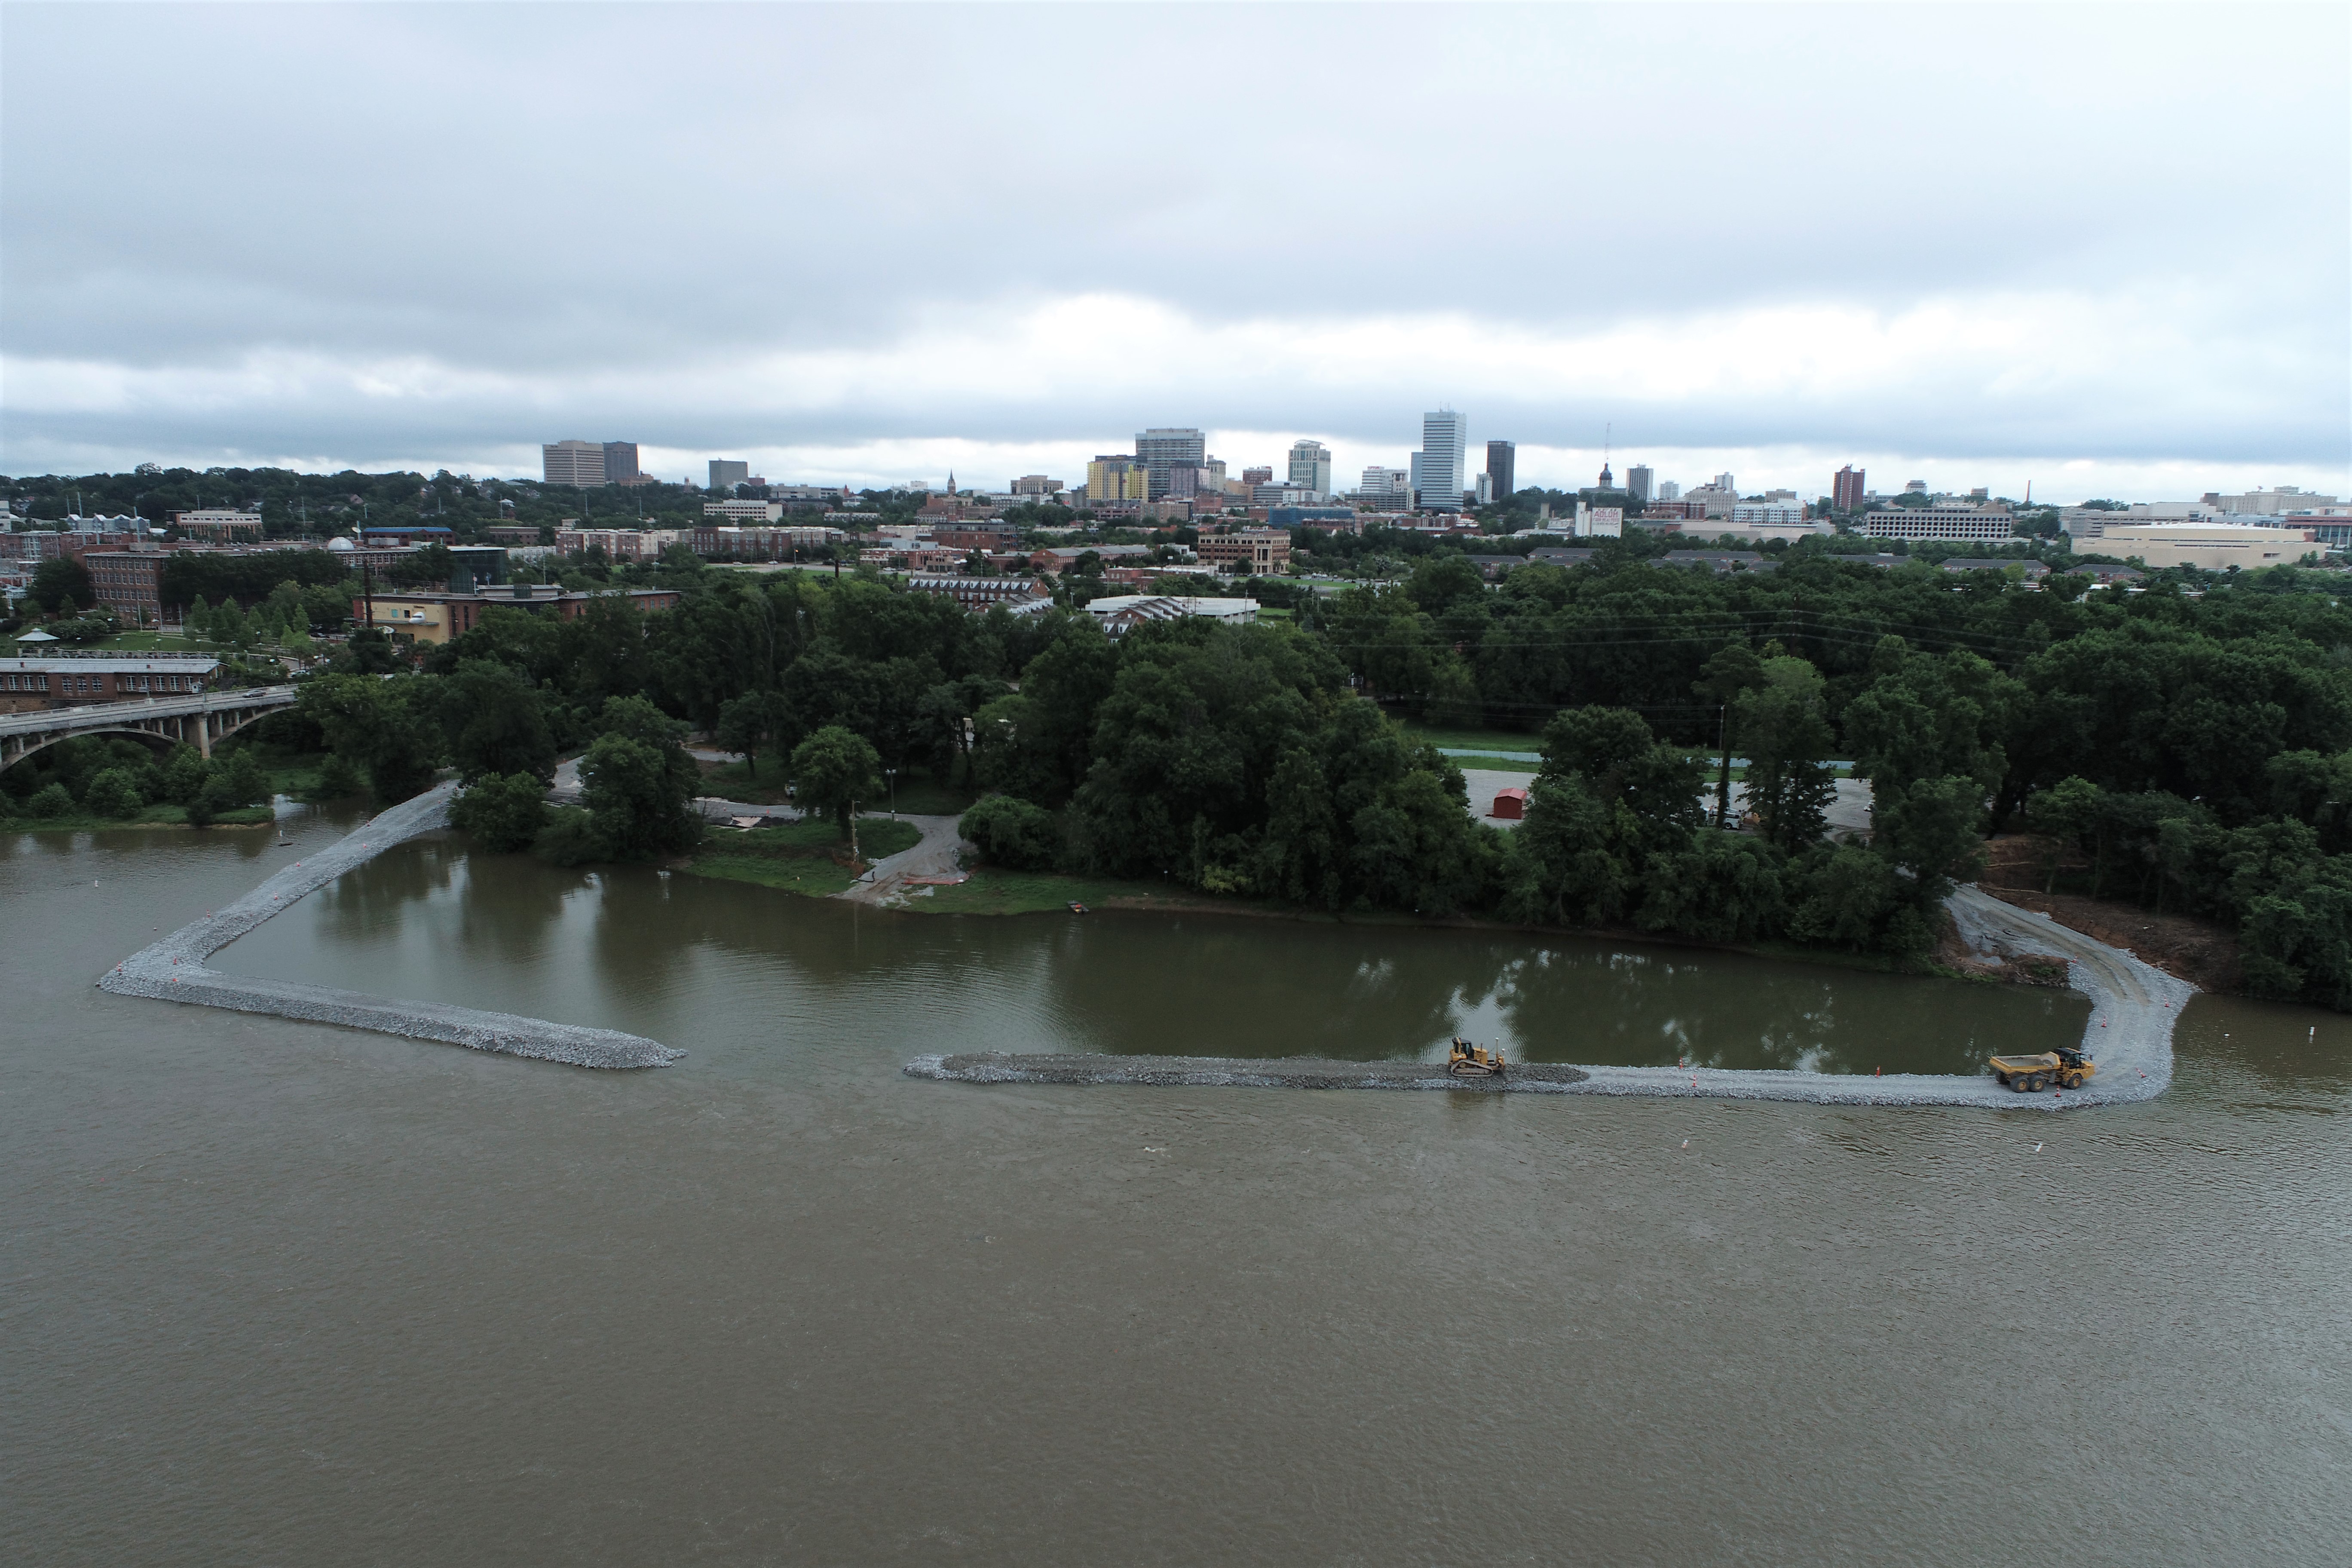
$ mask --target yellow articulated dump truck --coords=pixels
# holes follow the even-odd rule
[[[2053,1086],[2077,1090],[2096,1072],[2096,1064],[2076,1048],[2062,1047],[2055,1051],[2030,1057],[1991,1057],[1989,1064],[2000,1083],[2019,1092],[2034,1092]]]

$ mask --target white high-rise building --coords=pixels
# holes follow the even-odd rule
[[[569,439],[543,445],[543,482],[551,485],[566,485],[585,488],[600,487],[607,482],[604,445],[599,443]]]
[[[1330,452],[1318,441],[1302,439],[1294,443],[1288,454],[1287,483],[1323,495],[1328,495],[1332,488],[1332,460]]]
[[[1424,414],[1423,448],[1414,456],[1417,506],[1425,510],[1460,511],[1463,507],[1466,447],[1466,420],[1460,412],[1442,409]]]

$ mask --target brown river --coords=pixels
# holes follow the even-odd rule
[[[656,871],[559,872],[434,837],[379,858],[215,956],[214,967],[457,1002],[648,1035],[691,1054],[671,1069],[613,1075],[97,992],[101,969],[341,830],[313,816],[289,849],[251,832],[0,835],[0,1561],[14,1563],[2328,1563],[2352,1557],[2352,1018],[2203,996],[2183,1016],[2176,1087],[2156,1102],[2067,1113],[1573,1098],[949,1085],[900,1076],[914,1054],[971,1049],[1427,1055],[1456,1030],[1538,1059],[1937,1072],[2078,1031],[2080,999],[1684,950],[1492,933],[1139,913],[987,919],[889,913]]]

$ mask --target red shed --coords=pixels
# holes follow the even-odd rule
[[[1514,786],[1499,791],[1494,800],[1490,814],[1493,818],[1517,820],[1524,818],[1528,792],[1526,788]]]

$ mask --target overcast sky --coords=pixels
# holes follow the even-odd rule
[[[779,481],[1066,479],[1148,425],[1199,425],[1237,470],[1311,435],[1336,447],[1340,476],[1405,458],[1426,407],[1464,409],[1473,441],[1517,439],[1522,483],[1589,484],[1611,426],[1617,465],[1822,492],[1840,462],[1867,463],[1872,482],[2165,500],[2271,483],[2352,491],[2352,34],[2347,7],[1538,7],[8,5],[0,30],[0,469],[21,475],[183,463],[537,473],[541,441],[635,438],[665,478],[730,455]]]

